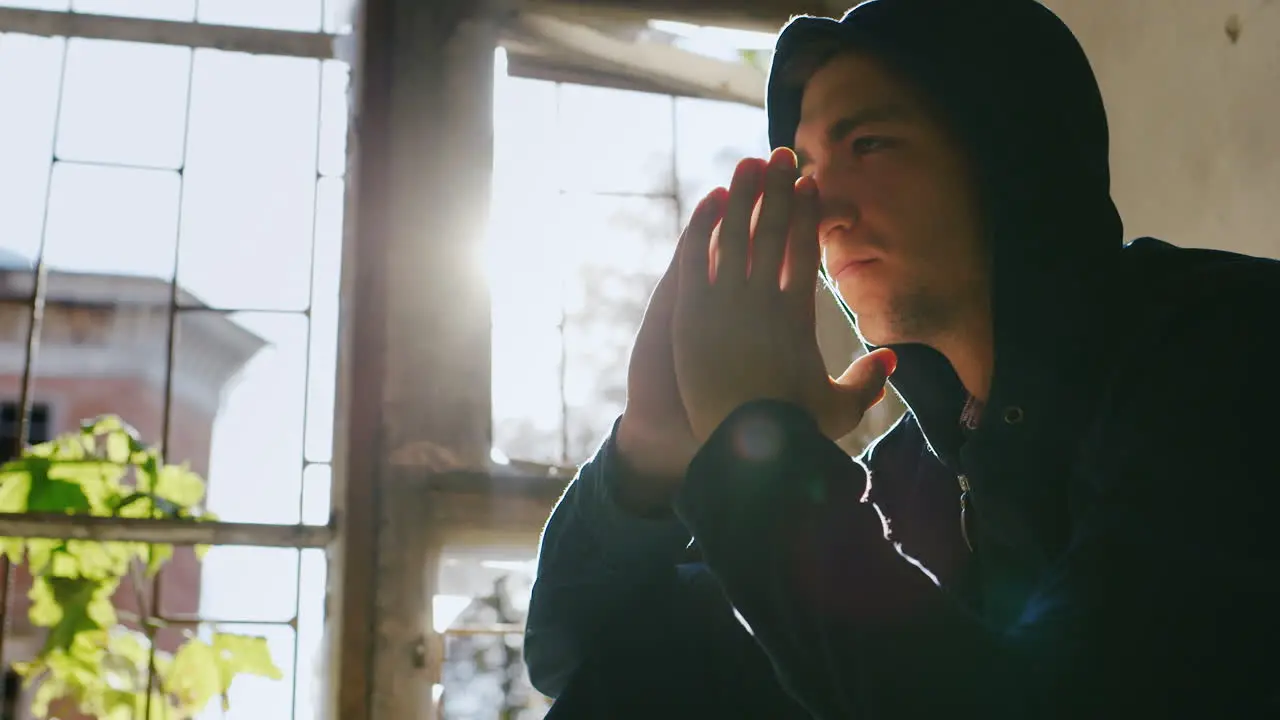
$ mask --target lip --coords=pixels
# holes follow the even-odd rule
[[[836,266],[836,270],[830,274],[832,279],[838,282],[843,275],[850,274],[856,274],[872,264],[878,262],[878,258],[851,258],[847,260],[843,260]]]

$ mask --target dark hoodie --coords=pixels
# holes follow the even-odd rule
[[[535,686],[556,697],[559,717],[1070,717],[1254,717],[1280,714],[1280,693],[1272,688],[1280,633],[1280,588],[1272,576],[1280,555],[1273,508],[1280,499],[1280,461],[1270,449],[1280,399],[1273,312],[1280,307],[1280,263],[1227,253],[1180,249],[1149,238],[1123,244],[1121,223],[1109,193],[1108,136],[1101,96],[1084,54],[1064,24],[1033,0],[877,0],[860,5],[840,20],[798,17],[780,34],[767,96],[771,145],[791,146],[804,86],[779,69],[800,49],[830,42],[880,58],[933,100],[976,160],[992,252],[996,362],[991,391],[976,432],[960,428],[966,394],[945,358],[923,346],[896,346],[900,361],[892,382],[909,407],[907,415],[856,462],[827,440],[802,408],[772,401],[748,403],[728,418],[695,457],[669,518],[632,518],[613,503],[610,488],[621,470],[611,437],[569,488],[546,527],[526,636],[526,656]],[[765,434],[780,450],[767,460],[745,458],[740,439]],[[960,516],[962,486],[969,488],[964,528]],[[693,562],[685,547],[692,536],[699,554]]]

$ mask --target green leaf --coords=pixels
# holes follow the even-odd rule
[[[199,475],[189,470],[186,466],[166,465],[159,470],[154,491],[155,496],[168,500],[178,505],[189,507],[197,505],[203,498],[205,493],[205,484]]]
[[[126,475],[126,467],[103,460],[91,459],[62,461],[53,461],[48,472],[48,478],[53,481],[64,481],[77,485],[85,495],[94,514],[108,514],[116,499],[125,492],[120,480]]]
[[[28,512],[75,513],[88,513],[91,507],[89,500],[79,484],[58,480],[51,480],[47,479],[33,485],[28,507]]]
[[[270,679],[279,680],[283,678],[283,672],[273,663],[266,638],[262,637],[223,633],[214,633],[212,647],[216,650],[220,664],[226,677],[241,673],[256,675]]]
[[[134,464],[136,468],[137,488],[140,492],[151,493],[155,487],[160,465],[159,457],[154,453],[148,453],[143,461],[139,462],[135,459]]]
[[[126,559],[117,554],[113,554],[110,547],[106,544],[99,541],[91,541],[71,539],[66,542],[66,553],[76,559],[78,566],[78,575],[89,579],[104,580],[122,575],[127,572]]]
[[[29,570],[32,575],[39,575],[45,572],[53,557],[55,551],[63,545],[62,541],[53,539],[31,538],[26,541]]]
[[[147,563],[147,575],[152,578],[158,573],[164,563],[173,557],[174,549],[172,545],[162,544],[150,545],[149,555]]]
[[[0,538],[0,555],[8,559],[11,564],[18,565],[22,562],[25,546],[25,540],[22,538]]]
[[[166,690],[177,697],[181,706],[193,709],[202,709],[215,697],[221,694],[223,683],[220,675],[221,667],[213,647],[196,638],[191,638],[176,652],[166,683]]]
[[[0,473],[0,512],[13,513],[26,512],[28,508],[28,501],[32,480],[30,472],[24,469],[12,469],[10,464],[5,466],[9,468]]]
[[[114,432],[107,435],[105,445],[106,453],[106,457],[109,462],[121,465],[129,463],[132,451],[130,439],[126,433],[122,432]]]
[[[110,590],[114,590],[114,584],[109,589],[104,583],[85,579],[46,577],[33,582],[32,595],[32,623],[49,627],[43,653],[58,650],[69,653],[79,634],[101,632],[116,621],[115,612],[110,600]],[[44,585],[61,612],[53,624],[42,623],[36,619],[36,588]],[[46,597],[42,591],[41,598]]]
[[[49,472],[53,461],[39,458],[28,458],[27,466],[31,479],[31,485],[27,505],[27,512],[53,512],[57,513],[76,512],[88,512],[90,508],[89,501],[79,484],[50,478]]]
[[[147,704],[146,677],[153,668],[158,682],[151,699],[151,720],[186,720],[204,711],[215,696],[226,705],[229,688],[236,677],[248,674],[281,680],[264,638],[216,633],[209,642],[190,637],[173,656],[151,648],[148,638],[121,626],[111,598],[136,561],[144,563],[152,576],[173,556],[174,546],[126,542],[0,538],[0,552],[19,563],[24,554],[33,580],[29,594],[31,623],[47,630],[44,646],[30,662],[13,664],[34,692],[33,711],[46,718],[54,701],[66,702],[87,716],[117,720],[138,718]],[[72,512],[101,516],[190,518],[197,522],[217,519],[199,507],[205,495],[205,481],[185,465],[165,465],[156,449],[143,446],[135,431],[113,415],[82,424],[82,430],[25,450],[19,458],[0,467],[0,512]],[[206,547],[196,547],[197,556],[202,558]]]
[[[63,616],[63,609],[56,596],[50,583],[43,578],[38,577],[33,579],[32,587],[27,594],[31,602],[29,609],[29,618],[33,625],[41,627],[51,627],[57,624]]]

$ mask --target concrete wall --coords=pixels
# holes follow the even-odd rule
[[[1092,62],[1102,88],[1111,123],[1114,194],[1125,221],[1126,237],[1153,235],[1182,246],[1210,247],[1280,258],[1280,0],[1044,0],[1075,31]],[[1230,24],[1239,30],[1234,42],[1226,29]]]

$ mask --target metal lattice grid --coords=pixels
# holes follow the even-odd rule
[[[295,364],[276,375],[294,375],[296,480],[284,483],[294,498],[262,511],[219,513],[232,521],[194,525],[179,522],[78,517],[0,516],[0,532],[3,536],[92,539],[215,545],[214,553],[240,553],[239,562],[257,562],[274,547],[277,567],[282,553],[292,556],[292,608],[281,617],[214,616],[166,611],[164,597],[173,588],[164,571],[137,604],[150,640],[167,628],[241,627],[248,634],[273,636],[273,650],[284,646],[289,658],[275,658],[287,672],[290,715],[298,716],[301,626],[321,627],[325,564],[323,549],[331,539],[329,503],[339,250],[341,236],[346,108],[346,66],[332,58],[336,35],[136,18],[91,16],[57,11],[0,9],[0,93],[32,88],[12,79],[40,76],[28,65],[5,76],[5,59],[24,58],[20,49],[43,46],[56,60],[55,85],[43,148],[0,124],[0,145],[24,143],[26,156],[43,151],[46,169],[32,247],[4,248],[31,265],[3,269],[5,305],[24,308],[17,403],[22,409],[16,440],[22,445],[29,435],[31,410],[47,390],[56,390],[74,359],[45,337],[62,326],[67,307],[83,314],[117,309],[116,325],[163,341],[114,349],[143,367],[159,390],[158,416],[151,440],[172,451],[184,435],[183,408],[191,403],[191,375],[215,373],[220,351],[264,328],[287,326],[288,347],[258,338],[265,354],[294,355]],[[213,292],[213,300],[200,300],[183,284],[193,276],[192,255],[199,265],[236,252],[232,246],[188,250],[200,227],[188,223],[201,194],[220,190],[192,162],[193,130],[218,119],[198,91],[217,85],[207,77],[218,64],[240,64],[243,78],[281,63],[308,68],[314,79],[311,165],[287,169],[294,177],[310,175],[305,251],[293,254],[258,278],[293,277],[293,297],[278,297],[269,292]],[[128,121],[129,94],[85,103],[87,90],[73,90],[77,54],[109,56],[111,47],[128,55],[163,49],[172,56],[186,56],[182,102],[157,105],[156,131],[178,134],[177,152],[130,158],[102,127]],[[115,205],[94,206],[95,200],[118,191],[124,177],[134,178],[135,212],[162,216],[155,223],[171,222],[173,242],[165,273],[125,267],[112,274],[67,270],[56,240],[66,234],[67,216],[79,213],[103,221],[109,234]],[[20,569],[0,561],[2,652],[14,623],[14,577]],[[240,198],[205,205],[204,219],[235,213]],[[240,126],[271,122],[252,115],[256,98],[241,99]],[[11,173],[7,183],[0,167],[0,195],[30,183]],[[121,238],[125,256],[130,242],[145,245],[146,222],[131,226],[142,233]],[[219,478],[237,474],[219,469],[216,455],[209,489],[217,494]],[[130,363],[96,349],[98,366]],[[0,240],[20,243],[20,218]],[[222,453],[224,468],[254,460]],[[268,487],[281,479],[267,475],[247,480]],[[257,239],[270,241],[274,228],[268,220]],[[187,349],[183,338],[205,338],[201,347]],[[77,123],[67,113],[95,113]],[[63,410],[72,411],[80,404],[63,399]],[[241,260],[251,258],[255,248],[241,249]],[[269,246],[255,250],[269,259]],[[155,251],[141,265],[155,264]],[[213,456],[217,441],[206,442]]]

